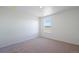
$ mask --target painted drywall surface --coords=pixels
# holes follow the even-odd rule
[[[52,7],[50,6],[45,6],[44,8],[43,6],[42,12],[42,16],[44,16],[49,15],[53,13]]]
[[[79,6],[42,6],[44,7],[40,9],[42,9],[41,13],[42,12],[41,16],[42,15],[41,17],[47,16],[53,14],[60,12],[62,12],[69,9],[73,8],[77,8]]]
[[[5,8],[0,8],[0,48],[3,47],[13,44],[21,42],[25,40],[32,39],[38,36],[38,22],[37,18],[30,14],[28,15],[27,13],[23,14],[25,13],[19,13],[15,11],[17,10],[11,10],[6,8],[4,9]]]
[[[66,42],[79,45],[79,8],[74,8],[76,9],[71,9],[64,12],[59,13],[54,15],[51,15],[53,22],[54,23],[52,29],[52,33],[41,33],[42,36],[49,38],[56,39],[57,40]]]

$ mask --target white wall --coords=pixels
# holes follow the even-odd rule
[[[49,38],[56,39],[57,40],[66,42],[79,45],[79,8],[73,8],[75,9],[71,9],[58,13],[57,13],[53,15],[51,15],[53,22],[54,23],[52,29],[52,33],[49,34],[45,33],[41,33],[42,36]]]
[[[38,19],[32,15],[30,14],[25,13],[24,15],[24,13],[20,13],[14,9],[15,10],[4,7],[6,8],[3,7],[0,7],[0,48],[3,47],[13,44],[21,42],[25,40],[32,39],[38,36]]]

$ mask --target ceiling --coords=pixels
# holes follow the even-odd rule
[[[8,14],[13,15],[18,15],[23,16],[24,15],[29,16],[27,15],[39,17],[41,14],[41,10],[39,6],[1,6],[0,9],[0,14],[4,14],[4,15]]]
[[[0,12],[2,12],[2,11],[6,13],[7,12],[15,13],[21,15],[25,14],[26,15],[32,15],[38,17],[45,16],[59,12],[67,9],[75,8],[77,6],[72,7],[74,6],[43,6],[41,9],[40,6],[4,6],[6,7],[2,6],[0,8]]]
[[[45,6],[44,8],[43,6],[43,10],[42,14],[43,12],[42,16],[46,16],[52,14],[59,13],[57,12],[62,12],[66,10],[69,10],[75,8],[79,8],[78,6]]]

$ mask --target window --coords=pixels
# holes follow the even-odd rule
[[[51,33],[52,29],[52,17],[48,16],[49,17],[45,17],[43,20],[43,32],[47,33]]]

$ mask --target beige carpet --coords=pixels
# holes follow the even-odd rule
[[[65,52],[68,53],[73,53],[77,52],[75,53],[79,52],[79,46],[66,43],[62,42],[49,39],[43,38],[35,38],[37,39],[30,40],[20,43],[16,44],[6,47],[0,49],[0,52],[9,53],[58,53],[56,52],[61,53]]]

